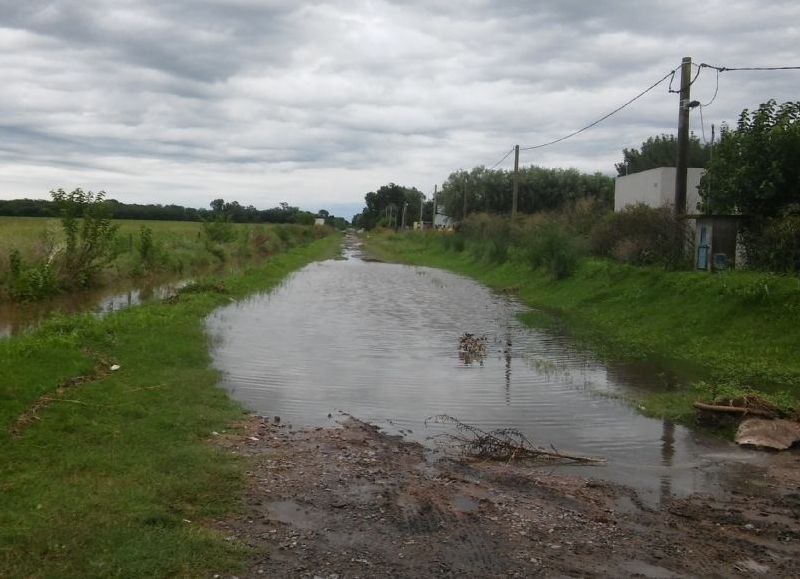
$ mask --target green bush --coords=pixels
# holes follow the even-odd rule
[[[233,241],[236,236],[233,223],[229,222],[223,215],[217,215],[214,219],[203,221],[203,231],[207,241],[214,243],[225,243]]]
[[[253,231],[251,238],[251,242],[255,250],[259,255],[268,256],[282,251],[285,245],[289,244],[291,237],[290,232],[282,227],[267,228],[259,227]]]
[[[59,209],[66,242],[66,246],[61,263],[61,277],[67,287],[90,287],[95,281],[98,273],[110,264],[115,257],[115,240],[117,228],[111,221],[109,206],[104,202],[105,192],[91,193],[78,188],[67,194],[62,188],[51,192],[51,196]]]
[[[750,268],[783,273],[791,272],[800,274],[800,215],[788,215],[783,217],[766,220],[761,227],[751,229],[745,233],[744,238],[747,256],[747,264]]]
[[[686,224],[676,218],[668,208],[652,208],[640,203],[628,207],[618,212],[610,213],[593,228],[589,237],[591,252],[596,255],[611,258],[634,265],[661,265],[668,269],[681,269],[690,267],[690,244],[691,238]]]
[[[24,264],[19,251],[15,249],[9,253],[9,267],[8,292],[11,298],[20,301],[37,300],[56,293],[60,288],[50,260],[46,260],[35,264]]]
[[[450,235],[445,235],[443,239],[444,239],[445,247],[450,250],[457,252],[463,252],[466,248],[466,241],[463,235],[459,233],[457,233]]]
[[[545,222],[540,226],[530,231],[527,235],[525,250],[533,268],[541,268],[548,272],[555,280],[564,279],[572,275],[577,267],[581,252],[578,241],[575,236],[554,222]]]
[[[155,267],[157,260],[157,247],[153,237],[153,231],[149,226],[141,225],[137,242],[137,249],[140,261],[143,267],[146,271],[150,271]]]

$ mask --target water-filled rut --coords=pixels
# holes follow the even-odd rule
[[[665,376],[651,368],[603,364],[575,347],[567,337],[527,328],[516,317],[526,309],[511,296],[501,295],[467,278],[435,269],[363,261],[353,254],[344,259],[312,264],[293,275],[279,288],[217,310],[207,321],[215,366],[223,372],[223,386],[253,411],[299,426],[328,424],[330,415],[342,411],[422,442],[440,430],[424,426],[425,417],[444,413],[485,429],[513,426],[541,445],[608,459],[606,467],[581,467],[584,474],[633,485],[648,500],[696,491],[712,491],[720,484],[735,483],[739,474],[759,470],[762,456],[680,426],[642,416],[618,397],[643,389],[664,387]],[[486,356],[481,360],[466,360],[459,353],[459,337],[466,332],[486,337]]]

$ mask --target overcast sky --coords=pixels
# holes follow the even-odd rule
[[[326,208],[347,217],[362,204],[365,193],[391,181],[429,192],[455,169],[494,164],[515,144],[529,146],[560,137],[608,113],[678,66],[683,56],[725,67],[800,65],[800,3],[796,0],[620,2],[605,0],[495,0],[325,1],[277,0],[0,0],[0,198],[47,197],[51,188],[103,190],[123,202],[172,203],[201,207],[217,196],[266,209],[283,201],[311,210]],[[664,83],[628,108],[593,129],[557,145],[521,154],[521,163],[612,173],[624,147],[638,146],[648,136],[676,130],[678,101]],[[722,73],[715,102],[703,109],[707,139],[712,123],[734,122],[740,112],[773,97],[780,102],[800,99],[800,71]],[[692,89],[692,97],[706,103],[715,93],[716,73],[704,68]],[[691,117],[692,131],[702,134],[698,109]]]

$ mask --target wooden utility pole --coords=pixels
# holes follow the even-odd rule
[[[467,215],[467,175],[464,171],[463,178],[463,208],[462,221]]]
[[[518,189],[519,157],[519,152],[520,148],[518,144],[515,147],[514,171],[513,178],[512,210],[511,213],[512,219],[516,216],[518,204]]]
[[[689,118],[690,102],[691,70],[692,57],[683,57],[681,67],[681,81],[678,126],[678,153],[676,167],[674,208],[674,215],[685,215],[687,211],[687,178],[689,143]]]
[[[435,185],[434,189],[433,198],[433,205],[432,224],[432,228],[435,229],[435,218],[437,214],[437,193],[438,185]]]
[[[424,199],[424,195],[421,195],[420,202],[420,209],[419,226],[421,230],[423,227],[423,219]]]

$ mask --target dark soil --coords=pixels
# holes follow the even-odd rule
[[[246,577],[529,577],[533,576],[666,577],[800,577],[800,457],[796,452],[777,456],[769,476],[747,482],[740,491],[718,498],[695,495],[650,508],[642,504],[632,490],[614,484],[558,474],[527,464],[431,459],[421,446],[382,434],[374,427],[349,417],[340,427],[294,431],[257,418],[247,422],[244,435],[219,437],[219,444],[253,459],[242,516],[215,524],[231,539],[251,547],[253,555]]]

